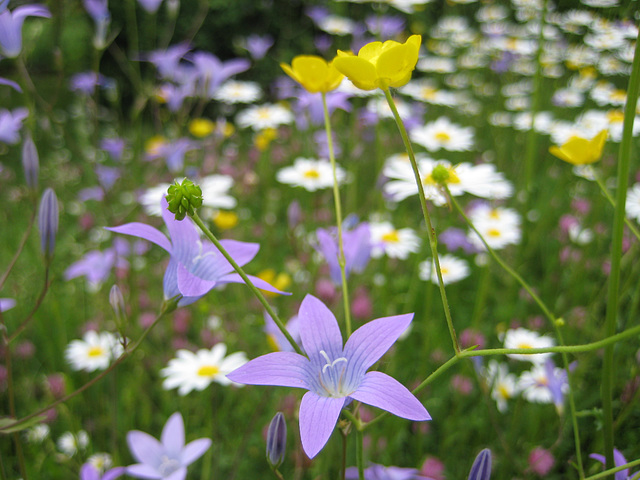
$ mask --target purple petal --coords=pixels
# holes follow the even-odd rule
[[[182,222],[175,219],[175,215],[168,210],[168,204],[164,195],[163,196],[161,202],[162,216],[164,221],[167,226],[174,250],[174,254],[182,261],[186,260],[200,240],[197,228],[190,219],[185,218]]]
[[[132,455],[137,461],[150,466],[157,466],[161,464],[161,459],[164,452],[162,444],[158,440],[146,433],[135,430],[127,433],[127,442]]]
[[[303,300],[300,307],[298,317],[300,321],[300,330],[302,343],[308,355],[318,354],[322,349],[332,358],[336,358],[342,355],[342,336],[336,319],[332,312],[317,298],[308,294]]]
[[[319,396],[313,392],[307,392],[303,397],[300,405],[299,418],[301,440],[303,448],[309,458],[314,458],[327,442],[333,431],[345,402],[347,397],[339,398],[323,397]]]
[[[180,292],[184,297],[197,296],[202,296],[211,290],[217,283],[215,280],[205,280],[194,275],[188,271],[182,263],[178,263],[177,270],[177,285]]]
[[[380,408],[400,417],[406,418],[411,420],[420,421],[430,420],[431,417],[425,408],[417,398],[405,387],[396,380],[389,376],[383,373],[374,371],[366,373],[364,378],[357,390],[349,396],[354,399],[366,404]]]
[[[186,480],[187,470],[186,466],[180,468],[168,476],[166,477],[162,477],[163,480]]]
[[[9,86],[13,88],[17,91],[21,93],[22,93],[22,91],[19,85],[15,82],[5,78],[0,78],[0,85],[5,85]]]
[[[134,222],[115,227],[105,227],[105,229],[118,233],[139,237],[149,241],[161,247],[171,254],[172,248],[171,244],[164,234],[152,226],[137,222]]]
[[[0,312],[3,312],[8,310],[12,308],[16,305],[16,301],[14,299],[8,298],[0,298]]]
[[[271,292],[280,294],[285,295],[291,295],[291,293],[282,291],[274,287],[265,281],[257,277],[251,275],[247,275],[247,276],[257,288]],[[226,275],[220,279],[218,283],[222,284],[225,283],[245,283],[241,276],[238,274],[235,273]]]
[[[185,257],[177,257],[182,261],[191,265],[189,269],[191,273],[201,278],[209,280],[217,280],[235,270],[218,249],[212,244],[207,241],[205,243],[199,242],[192,246],[189,254]],[[228,240],[222,240],[220,243],[227,252],[234,260],[241,267],[253,259],[259,249],[259,244]],[[193,250],[197,245],[198,251]]]
[[[157,471],[156,469],[149,466],[145,464],[136,464],[126,467],[126,474],[137,477],[137,478],[154,479],[158,480],[164,478]]]
[[[182,415],[178,412],[176,412],[168,419],[162,431],[161,440],[163,446],[166,453],[173,457],[179,457],[180,453],[185,445],[185,438],[184,423]]]
[[[80,480],[100,480],[99,472],[92,464],[86,463],[81,467],[80,474]]]
[[[350,336],[345,345],[344,352],[346,357],[357,367],[365,371],[380,359],[406,329],[412,321],[413,314],[400,315],[381,318],[369,322],[358,329]]]
[[[617,467],[623,465],[627,463],[627,461],[623,455],[618,449],[614,449],[614,465]],[[629,473],[629,469],[626,469],[619,472],[616,472],[614,476],[615,480],[627,480]],[[606,466],[606,458],[604,455],[593,453],[588,456],[600,462]]]
[[[306,381],[309,362],[305,357],[296,353],[288,352],[274,352],[255,358],[232,372],[225,376],[236,383],[255,385],[267,385],[280,386],[309,389]]]
[[[212,443],[211,439],[206,438],[202,438],[193,441],[186,445],[183,450],[181,455],[182,463],[186,466],[192,463],[203,455],[210,447]]]
[[[121,476],[126,472],[126,468],[124,467],[117,467],[108,471],[102,476],[101,480],[113,480]]]

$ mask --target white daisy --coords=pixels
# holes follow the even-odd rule
[[[498,207],[493,208],[485,204],[475,207],[469,214],[469,219],[487,243],[493,249],[501,249],[511,244],[518,244],[521,238],[520,221],[520,216],[515,210],[506,208]],[[485,249],[484,245],[482,241],[475,231],[470,230],[468,238],[473,245],[480,249]]]
[[[416,67],[417,70],[425,72],[447,73],[451,73],[455,72],[457,68],[455,59],[444,57],[428,56],[430,57],[423,57],[418,60]]]
[[[399,89],[400,92],[419,101],[436,105],[455,106],[460,104],[460,96],[454,92],[438,89],[432,81],[428,79],[421,79],[419,80],[412,81]]]
[[[531,370],[523,372],[518,380],[518,386],[521,391],[524,398],[528,401],[534,403],[553,403],[554,399],[551,391],[548,386],[549,380],[547,373],[547,370],[544,364],[541,363],[535,364]]]
[[[496,401],[497,407],[500,412],[505,412],[507,408],[507,401],[512,398],[518,393],[517,386],[517,381],[515,375],[509,373],[507,365],[494,360],[490,360],[484,374],[487,383],[491,389],[491,397]]]
[[[333,35],[348,35],[353,33],[355,28],[355,23],[351,20],[347,18],[335,15],[328,15],[318,21],[318,28]]]
[[[92,330],[88,330],[84,335],[82,340],[74,340],[70,342],[65,351],[65,357],[72,369],[77,371],[82,370],[88,372],[106,369],[113,359],[118,358],[123,352],[122,346],[117,336],[109,332],[104,332],[98,333]]]
[[[236,117],[236,122],[239,127],[244,128],[250,127],[257,131],[269,128],[276,128],[281,125],[291,124],[294,120],[294,115],[290,110],[280,105],[274,104],[265,104],[254,106],[240,112]]]
[[[276,175],[276,179],[281,183],[302,187],[309,191],[315,191],[319,189],[329,188],[333,186],[333,173],[330,162],[324,160],[320,160],[300,157],[295,160],[293,165],[279,170]],[[336,164],[336,176],[339,183],[345,180],[346,175],[344,170]]]
[[[45,439],[49,437],[50,429],[48,425],[44,424],[38,424],[28,429],[27,429],[25,434],[28,442],[33,443],[42,443]]]
[[[211,350],[203,349],[199,350],[195,353],[184,349],[178,350],[175,358],[170,360],[167,367],[161,370],[161,376],[166,377],[163,383],[163,389],[168,390],[178,388],[179,395],[183,396],[194,390],[202,391],[209,386],[212,381],[226,386],[234,383],[226,378],[227,374],[249,361],[244,352],[236,352],[226,357],[227,345],[218,342]]]
[[[513,349],[520,349],[543,348],[551,347],[555,345],[555,340],[550,337],[541,335],[534,331],[523,328],[509,329],[503,336],[504,348]],[[536,363],[542,363],[553,354],[551,353],[541,353],[539,354],[509,354],[509,358]]]
[[[423,146],[430,151],[437,151],[441,149],[449,151],[468,151],[473,147],[474,137],[474,132],[472,127],[462,127],[453,123],[447,117],[440,117],[435,121],[429,123],[422,127],[413,128],[410,132],[410,137],[413,142]]]
[[[395,229],[390,222],[377,222],[371,221],[369,225],[372,246],[371,255],[374,258],[378,258],[385,254],[391,258],[406,259],[410,253],[415,253],[419,251],[420,247],[420,239],[412,228]]]
[[[637,183],[629,189],[627,193],[626,204],[626,215],[630,218],[634,219],[640,223],[640,183]]]
[[[251,103],[260,99],[262,95],[261,87],[256,82],[230,80],[221,85],[214,95],[214,99],[218,100],[224,103],[230,104],[241,103]]]
[[[100,473],[104,473],[107,469],[112,468],[113,462],[111,455],[107,453],[97,453],[90,456],[87,460],[87,462],[97,469]]]
[[[75,434],[69,431],[62,434],[60,438],[58,439],[57,444],[58,449],[65,455],[72,458],[78,451],[86,449],[89,443],[89,437],[86,431],[80,430]]]
[[[367,111],[374,113],[379,118],[395,118],[393,113],[389,106],[389,105],[385,98],[377,97],[369,100],[366,107]],[[395,101],[395,105],[399,115],[403,119],[409,118],[411,115],[411,110],[408,104],[404,101],[396,97]]]
[[[470,270],[466,261],[450,254],[438,256],[444,285],[457,282],[469,276]],[[437,273],[433,259],[429,259],[419,263],[419,279],[426,281],[430,281],[438,286],[439,283]]]

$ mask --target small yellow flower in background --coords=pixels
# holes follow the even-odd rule
[[[255,136],[254,141],[254,145],[261,151],[265,151],[269,146],[271,142],[277,138],[277,133],[276,129],[272,128],[268,128],[261,131]]]
[[[196,118],[191,121],[188,126],[189,131],[192,135],[196,137],[201,138],[208,136],[213,133],[216,127],[215,123],[208,119],[204,118]]]
[[[560,147],[554,146],[550,147],[549,152],[562,160],[575,165],[584,165],[594,163],[600,159],[607,136],[607,130],[601,130],[594,138],[590,140],[574,136],[572,137]]]
[[[285,73],[303,86],[309,93],[328,92],[334,90],[339,86],[345,76],[336,69],[332,62],[328,62],[319,56],[307,55],[295,56],[290,66],[284,63],[279,64]]]
[[[230,123],[225,121],[226,122],[219,122],[215,124],[215,129],[219,130],[221,131],[224,138],[228,138],[232,136],[235,132],[236,130],[233,124]]]
[[[238,217],[236,213],[223,211],[218,211],[213,217],[213,221],[217,228],[221,230],[225,230],[230,229],[234,227],[238,224]]]
[[[160,153],[160,149],[167,143],[165,137],[158,135],[150,138],[146,141],[145,146],[145,150],[147,154],[152,155],[157,155]]]
[[[285,272],[283,272],[276,274],[275,270],[271,269],[267,269],[258,273],[257,277],[265,281],[280,290],[285,290],[291,285],[292,281],[290,275]],[[265,296],[274,297],[279,295],[265,290],[261,290]]]
[[[372,42],[362,47],[357,56],[352,53],[338,50],[338,55],[333,62],[335,68],[349,78],[355,86],[363,90],[372,90],[378,88],[385,90],[391,87],[397,88],[408,83],[417,63],[421,39],[421,35],[412,35],[404,44],[391,40],[383,42]]]

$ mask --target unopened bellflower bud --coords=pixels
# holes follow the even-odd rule
[[[30,135],[28,135],[23,142],[22,153],[22,161],[26,183],[29,188],[34,190],[37,188],[39,167],[39,159],[37,149]]]
[[[285,455],[287,430],[286,423],[282,412],[277,412],[270,424],[268,430],[267,437],[266,456],[268,461],[272,468],[277,468],[282,464]]]
[[[473,464],[469,475],[468,480],[489,480],[491,476],[491,451],[488,449],[483,449],[477,456]]]
[[[47,188],[41,198],[39,209],[38,223],[40,231],[41,241],[41,248],[47,262],[52,258],[55,245],[55,238],[58,228],[58,201],[55,193],[52,188]]]

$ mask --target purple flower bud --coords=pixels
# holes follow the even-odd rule
[[[125,305],[123,296],[121,291],[118,286],[114,284],[111,288],[109,298],[109,302],[113,309],[115,313],[117,318],[124,318],[125,312]]]
[[[300,203],[296,200],[292,201],[287,210],[287,217],[288,225],[290,229],[294,229],[300,222],[302,217],[302,209]]]
[[[43,194],[40,202],[38,223],[41,237],[41,247],[47,261],[51,259],[55,245],[55,238],[58,228],[58,201],[55,193],[51,188],[47,188]]]
[[[269,463],[274,469],[281,465],[284,459],[286,447],[286,443],[287,429],[285,420],[282,412],[277,412],[270,424],[268,428],[267,437],[266,456]]]
[[[488,449],[483,449],[477,456],[473,464],[469,475],[468,480],[489,480],[491,475],[491,451]]]
[[[30,135],[28,134],[23,143],[22,154],[22,162],[25,175],[25,180],[28,187],[32,189],[37,188],[39,167],[39,159],[36,147]]]

